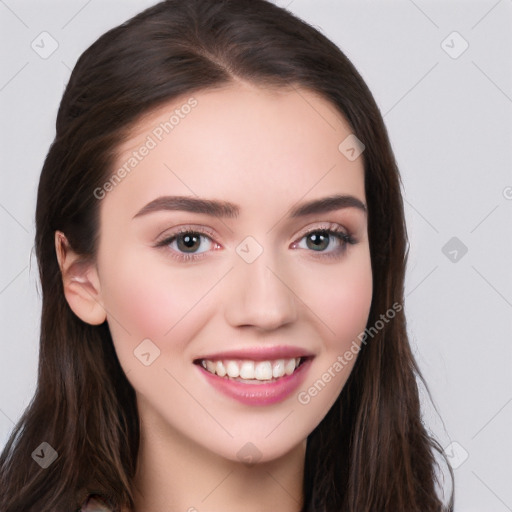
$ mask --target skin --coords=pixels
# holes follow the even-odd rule
[[[311,387],[353,343],[366,326],[372,298],[372,274],[365,212],[353,207],[294,219],[287,216],[290,208],[302,202],[334,194],[351,194],[365,204],[363,156],[350,162],[337,147],[353,131],[331,103],[305,89],[267,89],[240,82],[218,89],[193,93],[198,105],[116,186],[100,200],[100,246],[94,264],[75,266],[78,256],[56,236],[56,244],[68,302],[80,319],[95,325],[107,320],[119,360],[136,393],[141,426],[141,442],[134,491],[137,511],[298,511],[301,507],[306,438],[331,408],[347,379],[355,361],[355,356],[306,405],[299,402],[298,393]],[[262,406],[246,405],[219,393],[204,378],[192,362],[199,356],[226,350],[260,346],[289,345],[302,348],[316,355],[302,386],[280,403]],[[162,195],[180,195],[230,201],[240,206],[239,217],[219,219],[208,215],[181,211],[160,211],[133,218],[144,205]],[[188,100],[188,95],[150,113],[138,122],[129,139],[118,150],[116,170],[141,146],[155,127]],[[215,236],[203,238],[195,247],[202,258],[191,263],[172,257],[180,252],[176,241],[166,247],[154,247],[158,241],[173,234],[178,226],[209,229]],[[334,236],[321,253],[307,245],[306,231],[328,225],[347,230],[358,242],[336,253],[341,243]],[[264,250],[250,265],[235,250],[249,234]],[[149,338],[161,354],[147,367],[133,353],[142,340]],[[253,466],[242,463],[237,453],[249,441],[257,448],[260,459]]]

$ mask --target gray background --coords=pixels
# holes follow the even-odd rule
[[[456,511],[461,512],[512,512],[511,462],[512,450],[512,336],[512,245],[511,241],[512,199],[512,85],[511,68],[512,0],[467,2],[414,0],[360,2],[297,0],[278,0],[278,4],[291,10],[331,38],[351,59],[369,85],[382,112],[402,174],[410,247],[406,286],[406,312],[411,343],[440,415],[425,402],[425,422],[448,452],[455,468]],[[77,57],[102,33],[156,2],[147,0],[102,1],[98,0],[36,1],[0,0],[1,53],[0,98],[1,109],[0,224],[2,233],[0,279],[1,324],[0,367],[0,447],[32,397],[36,384],[40,304],[36,263],[33,256],[34,218],[37,182],[44,158],[53,138],[56,113],[63,90]],[[59,46],[50,56],[43,54],[51,50],[54,39]]]

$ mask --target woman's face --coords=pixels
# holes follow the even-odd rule
[[[327,413],[343,387],[356,360],[345,353],[357,354],[358,336],[365,329],[372,297],[372,275],[367,230],[363,162],[350,147],[351,129],[331,104],[304,89],[272,90],[237,84],[222,89],[202,91],[179,99],[145,117],[119,151],[112,179],[95,192],[100,201],[100,239],[96,264],[100,295],[119,360],[136,393],[140,416],[145,428],[183,445],[199,447],[231,460],[272,460],[300,445]],[[326,204],[317,202],[331,196],[343,196]]]

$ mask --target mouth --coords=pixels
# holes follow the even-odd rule
[[[239,382],[244,382],[248,384],[263,384],[277,381],[284,377],[293,375],[307,360],[312,358],[312,356],[297,357],[263,360],[241,359],[196,359],[193,363],[201,366],[209,373],[219,377]]]
[[[288,397],[304,382],[313,359],[314,355],[299,355],[296,350],[289,350],[285,351],[277,350],[250,354],[253,359],[249,358],[249,352],[226,353],[197,359],[193,361],[201,376],[214,390],[245,405],[254,406],[267,406],[284,400]],[[277,359],[267,358],[272,354]]]

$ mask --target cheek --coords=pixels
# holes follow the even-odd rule
[[[148,273],[135,271],[131,275],[120,272],[115,275],[111,275],[104,294],[104,303],[110,318],[109,325],[123,328],[136,338],[158,338],[172,326],[174,318],[180,308],[180,300],[177,293],[173,293],[172,289],[165,286],[163,282],[152,279]]]
[[[207,291],[215,282],[216,276],[193,268],[190,272],[178,272],[170,265],[134,254],[131,258],[126,256],[116,265],[106,262],[110,270],[106,278],[102,280],[102,297],[107,313],[108,322],[115,342],[119,345],[121,340],[130,340],[128,344],[135,346],[146,338],[153,340],[163,351],[170,338],[169,331],[172,331],[173,347],[180,345],[179,340],[187,337],[188,332],[182,333],[183,329],[188,330],[189,320],[196,312],[196,308]]]
[[[328,343],[327,349],[339,351],[350,345],[355,338],[365,329],[370,309],[372,298],[372,275],[370,258],[368,253],[362,253],[349,264],[340,266],[333,270],[326,269],[324,275],[315,277],[315,282],[308,280],[307,285],[309,290],[307,304],[325,325],[326,339]]]
[[[181,354],[194,334],[193,330],[195,326],[188,321],[195,311],[193,307],[200,293],[204,294],[204,284],[190,284],[190,279],[171,273],[166,265],[158,265],[143,258],[131,258],[126,256],[117,266],[110,265],[108,276],[102,283],[102,296],[107,313],[107,319],[114,346],[119,360],[132,385],[141,393],[151,395],[151,388],[161,389],[165,385],[169,385],[169,376],[163,371],[173,354]],[[141,355],[149,352],[153,361],[146,367]]]
[[[309,293],[307,304],[320,320],[317,325],[321,326],[324,350],[313,364],[309,377],[299,391],[296,398],[301,407],[302,420],[308,425],[308,432],[312,431],[326,415],[339,395],[349,376],[356,361],[360,341],[357,337],[365,330],[371,305],[373,288],[370,256],[368,251],[361,251],[345,265],[324,269],[321,281],[318,274],[308,279],[308,289],[315,292]]]
[[[326,302],[325,307],[326,313],[331,329],[335,332],[338,348],[343,348],[351,343],[365,328],[368,318],[372,296],[371,280],[363,279],[359,280],[355,279],[345,283],[347,285],[331,291],[331,300]]]

